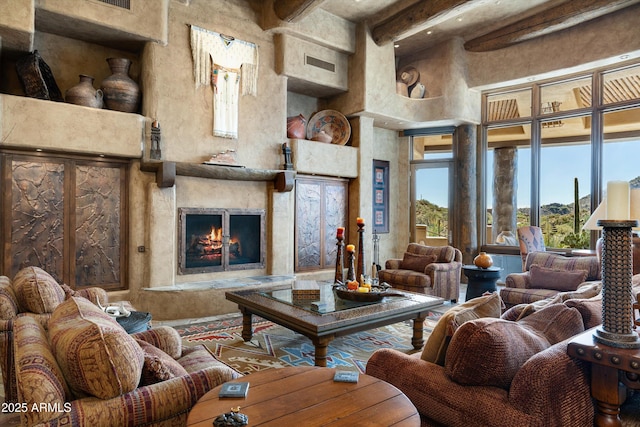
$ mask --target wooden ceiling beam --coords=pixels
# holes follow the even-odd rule
[[[539,13],[469,41],[465,45],[466,50],[474,52],[485,52],[503,48],[544,35],[571,27],[640,2],[640,0],[582,0],[578,1],[568,1],[562,4]]]
[[[326,0],[275,0],[273,5],[276,16],[283,21],[292,22],[298,21],[309,15],[314,10],[320,6]]]
[[[467,11],[483,2],[483,0],[432,0],[428,1],[419,1],[395,14],[387,19],[374,26],[371,31],[373,39],[377,45],[381,45],[398,40],[410,34],[414,34],[422,30],[426,27],[451,18]]]

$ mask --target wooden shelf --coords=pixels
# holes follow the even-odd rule
[[[243,181],[273,181],[275,185],[276,190],[283,192],[292,190],[295,176],[295,171],[291,170],[281,170],[259,169],[215,165],[211,165],[183,162],[173,162],[163,161],[143,160],[140,167],[143,172],[156,172],[156,181],[159,187],[170,187],[174,185],[176,176],[187,176],[211,179]]]

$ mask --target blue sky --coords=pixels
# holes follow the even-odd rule
[[[573,202],[574,192],[574,177],[579,179],[579,196],[584,197],[590,193],[590,145],[569,145],[549,148],[543,151],[541,162],[541,204],[546,204],[554,202],[568,204]],[[613,180],[624,180],[628,181],[640,175],[640,141],[605,143],[603,157],[603,188],[606,188],[606,182]],[[446,181],[446,173],[440,169],[426,169],[418,172],[417,178],[416,197],[425,199],[440,206],[447,206],[447,195],[446,186],[433,183]],[[530,205],[530,190],[528,185],[524,185],[530,181],[530,149],[520,149],[519,154],[518,182],[523,185],[519,185],[517,197],[519,207],[526,207]],[[493,176],[493,152],[490,150],[488,157],[488,177]],[[492,183],[488,182],[488,189],[491,189]],[[487,203],[491,206],[491,198]]]

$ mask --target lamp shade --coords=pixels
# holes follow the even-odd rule
[[[592,214],[582,228],[584,230],[600,230],[603,228],[597,225],[597,221],[601,219],[607,219],[607,200],[605,196],[600,204]],[[640,188],[635,188],[630,190],[630,219],[640,221]],[[635,230],[640,230],[640,226],[632,228]]]

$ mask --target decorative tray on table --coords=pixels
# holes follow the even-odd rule
[[[334,290],[339,298],[352,301],[363,302],[377,302],[388,296],[405,296],[402,293],[395,291],[385,281],[381,284],[376,286],[371,286],[371,289],[367,292],[363,292],[356,290],[347,289],[346,285],[340,284],[334,285]]]

